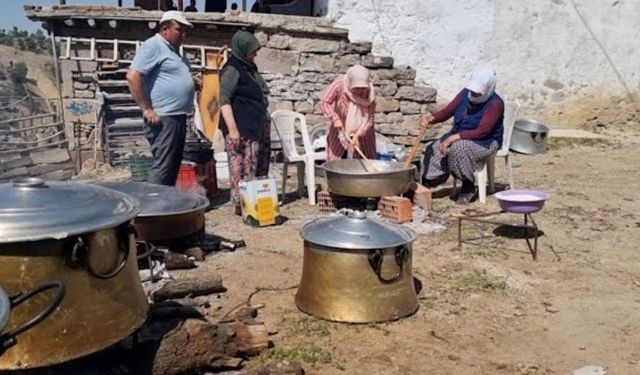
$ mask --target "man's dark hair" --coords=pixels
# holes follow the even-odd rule
[[[237,10],[238,6],[238,4],[234,2],[234,3],[231,4],[231,9],[233,10]]]

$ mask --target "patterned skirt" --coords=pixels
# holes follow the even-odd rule
[[[498,142],[493,142],[488,149],[472,141],[465,139],[454,142],[450,147],[447,154],[443,154],[439,151],[438,147],[441,142],[440,140],[434,142],[426,148],[424,159],[424,173],[423,177],[429,185],[434,186],[445,182],[448,178],[450,174],[456,178],[463,181],[475,182],[474,173],[476,165],[484,160],[498,149]]]

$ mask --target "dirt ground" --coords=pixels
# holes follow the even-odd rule
[[[465,225],[464,235],[491,234],[489,238],[457,248],[457,232],[453,219],[448,230],[436,234],[419,236],[414,245],[413,271],[424,287],[419,296],[420,308],[413,316],[390,323],[362,325],[332,323],[310,317],[298,311],[294,303],[295,287],[300,282],[303,244],[298,234],[301,225],[320,213],[303,199],[282,206],[281,213],[290,219],[282,226],[252,229],[231,214],[231,206],[223,205],[207,213],[207,232],[227,237],[246,240],[247,249],[210,255],[196,270],[185,271],[191,276],[220,273],[229,292],[220,295],[220,308],[210,316],[214,320],[233,306],[244,301],[258,288],[281,288],[285,290],[257,292],[250,302],[265,305],[260,314],[272,332],[274,347],[249,362],[249,366],[281,360],[299,360],[310,374],[566,374],[584,365],[601,365],[611,374],[640,374],[640,256],[637,243],[640,237],[640,203],[638,170],[640,166],[639,135],[617,133],[609,136],[607,141],[588,144],[556,142],[547,154],[535,156],[516,155],[515,182],[519,186],[550,191],[551,199],[535,218],[542,231],[538,262],[533,261],[522,239],[493,235],[494,225]],[[446,218],[464,210],[445,197],[434,200],[433,215]],[[468,207],[483,212],[497,209],[496,199],[490,196],[486,206],[475,203]],[[521,220],[505,214],[500,220]],[[498,167],[498,181],[504,175]]]

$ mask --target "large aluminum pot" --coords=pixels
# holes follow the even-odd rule
[[[326,178],[329,191],[335,194],[344,196],[365,198],[370,197],[377,197],[402,194],[407,192],[415,174],[415,166],[405,167],[403,163],[392,161],[370,160],[377,168],[379,172],[370,171],[370,164],[359,159],[344,159],[326,162],[323,167],[326,172]]]
[[[67,293],[61,304],[46,320],[22,334],[16,344],[0,356],[0,370],[29,368],[53,365],[96,352],[124,339],[140,327],[146,318],[148,304],[139,279],[132,230],[130,222],[139,212],[138,202],[130,196],[98,186],[71,182],[46,182],[40,179],[30,178],[0,185],[0,283],[9,295],[23,290],[28,286],[52,280],[58,280],[66,285]],[[11,329],[42,310],[48,298],[31,298],[12,311],[7,327]]]
[[[179,190],[174,187],[138,182],[106,182],[99,185],[131,195],[139,201],[141,210],[134,222],[137,239],[143,241],[161,241],[175,239],[196,233],[204,228],[205,222],[205,212],[209,205],[208,199],[200,195]]]
[[[304,226],[301,232],[304,242],[304,256],[302,277],[295,299],[296,304],[301,311],[327,320],[356,323],[380,322],[394,320],[413,314],[419,307],[412,274],[412,243],[416,238],[415,232],[403,226],[366,218],[365,213],[350,211],[347,216],[319,219]]]
[[[548,137],[549,130],[550,129],[543,124],[533,120],[521,119],[515,122],[510,145],[510,150],[520,153],[530,155],[545,153],[547,150],[546,142]]]

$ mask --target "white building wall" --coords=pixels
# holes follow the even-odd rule
[[[601,122],[630,125],[638,121],[640,79],[640,1],[635,0],[340,0],[319,1],[327,8],[327,15],[339,26],[349,28],[351,41],[372,41],[376,54],[393,56],[397,65],[408,65],[417,69],[419,81],[436,87],[443,101],[462,88],[471,71],[478,66],[493,66],[498,72],[498,89],[505,97],[518,99],[523,105],[523,114],[545,121],[554,126],[573,126]]]

